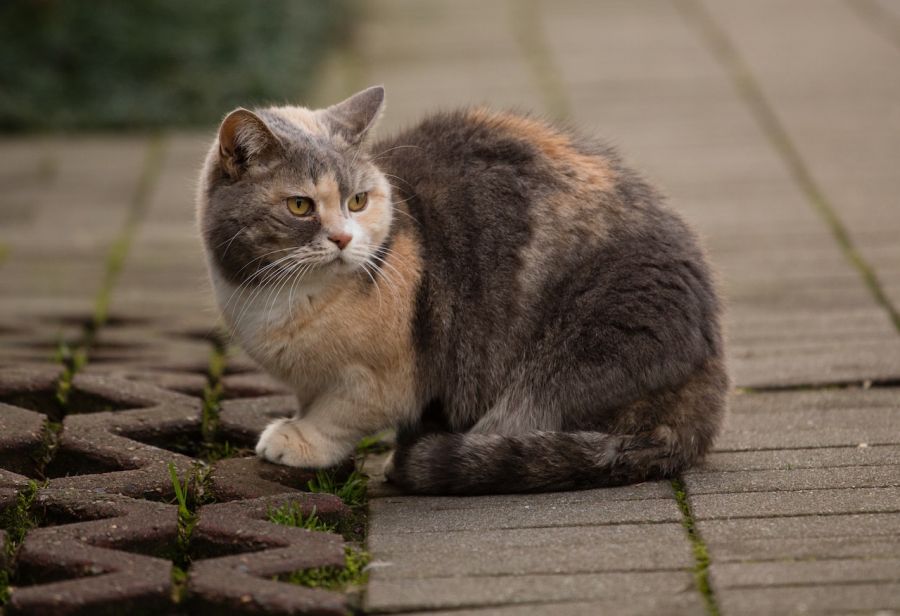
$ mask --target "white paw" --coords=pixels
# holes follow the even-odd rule
[[[393,451],[388,454],[385,460],[382,469],[382,473],[384,477],[389,477],[393,473],[394,469],[394,453]]]
[[[262,433],[256,447],[257,456],[272,462],[294,467],[320,468],[330,466],[340,460],[334,460],[334,452],[328,441],[321,436],[319,432],[301,420],[293,419],[279,419],[269,424]]]

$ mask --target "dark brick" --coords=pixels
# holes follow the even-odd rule
[[[45,524],[57,524],[31,530],[17,553],[15,583],[7,610],[9,614],[73,614],[158,613],[170,607],[170,561],[151,554],[162,554],[173,545],[176,532],[176,507],[113,495],[98,496],[74,490],[41,489],[33,506]]]
[[[305,514],[315,513],[326,520],[338,520],[350,513],[337,497],[323,494],[297,494],[240,501],[203,507],[192,540],[221,548],[229,544],[256,551],[197,561],[191,567],[188,587],[191,607],[196,610],[213,609],[218,613],[294,614],[299,613],[332,614],[347,614],[348,606],[344,594],[274,581],[272,577],[311,567],[344,566],[344,543],[341,537],[332,533],[314,532],[274,524],[266,520],[269,509],[295,502]]]

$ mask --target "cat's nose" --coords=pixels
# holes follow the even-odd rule
[[[328,240],[336,244],[341,251],[349,244],[352,239],[352,235],[348,233],[344,232],[333,232],[328,234]]]

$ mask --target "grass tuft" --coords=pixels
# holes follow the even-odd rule
[[[308,482],[307,489],[311,492],[332,494],[337,496],[349,507],[354,510],[358,510],[364,506],[366,501],[366,477],[359,472],[355,470],[343,480],[339,479],[335,471],[331,470],[320,470],[316,472],[316,477]]]
[[[38,476],[43,477],[47,467],[53,459],[59,446],[60,437],[63,430],[63,423],[54,421],[48,419],[45,423],[41,442],[32,454]]]
[[[40,525],[40,518],[33,508],[35,499],[43,484],[31,480],[25,487],[18,492],[14,503],[0,514],[0,528],[6,531],[7,537],[6,543],[0,549],[3,549],[8,563],[12,563],[19,548],[28,532]],[[12,571],[8,569],[0,569],[0,606],[5,605],[10,600],[10,586]]]
[[[277,524],[314,531],[323,532],[335,532],[337,528],[337,524],[324,521],[317,514],[314,507],[312,513],[305,515],[297,503],[290,503],[281,507],[267,510],[267,517],[269,521]]]

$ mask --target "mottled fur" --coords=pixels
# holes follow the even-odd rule
[[[359,436],[387,427],[400,427],[400,438],[388,477],[413,492],[460,494],[549,490],[620,484],[673,475],[693,464],[708,450],[721,422],[727,387],[716,294],[703,255],[689,229],[636,174],[627,169],[609,148],[531,117],[476,109],[438,114],[388,140],[366,147],[363,137],[381,109],[381,89],[372,89],[318,113],[298,108],[276,108],[238,117],[243,134],[225,123],[207,161],[198,207],[212,274],[225,316],[248,353],[297,390],[302,409],[299,417],[271,425],[262,436],[257,452],[268,459],[299,466],[325,466],[346,457]],[[356,262],[311,267],[274,281],[252,274],[279,255],[264,254],[290,245],[322,247],[333,227],[347,224],[369,239]],[[302,225],[286,217],[281,201],[291,192],[322,197],[324,206],[319,222]],[[362,217],[341,209],[341,201],[364,189],[375,195]],[[229,154],[231,136],[247,142],[247,151]]]

